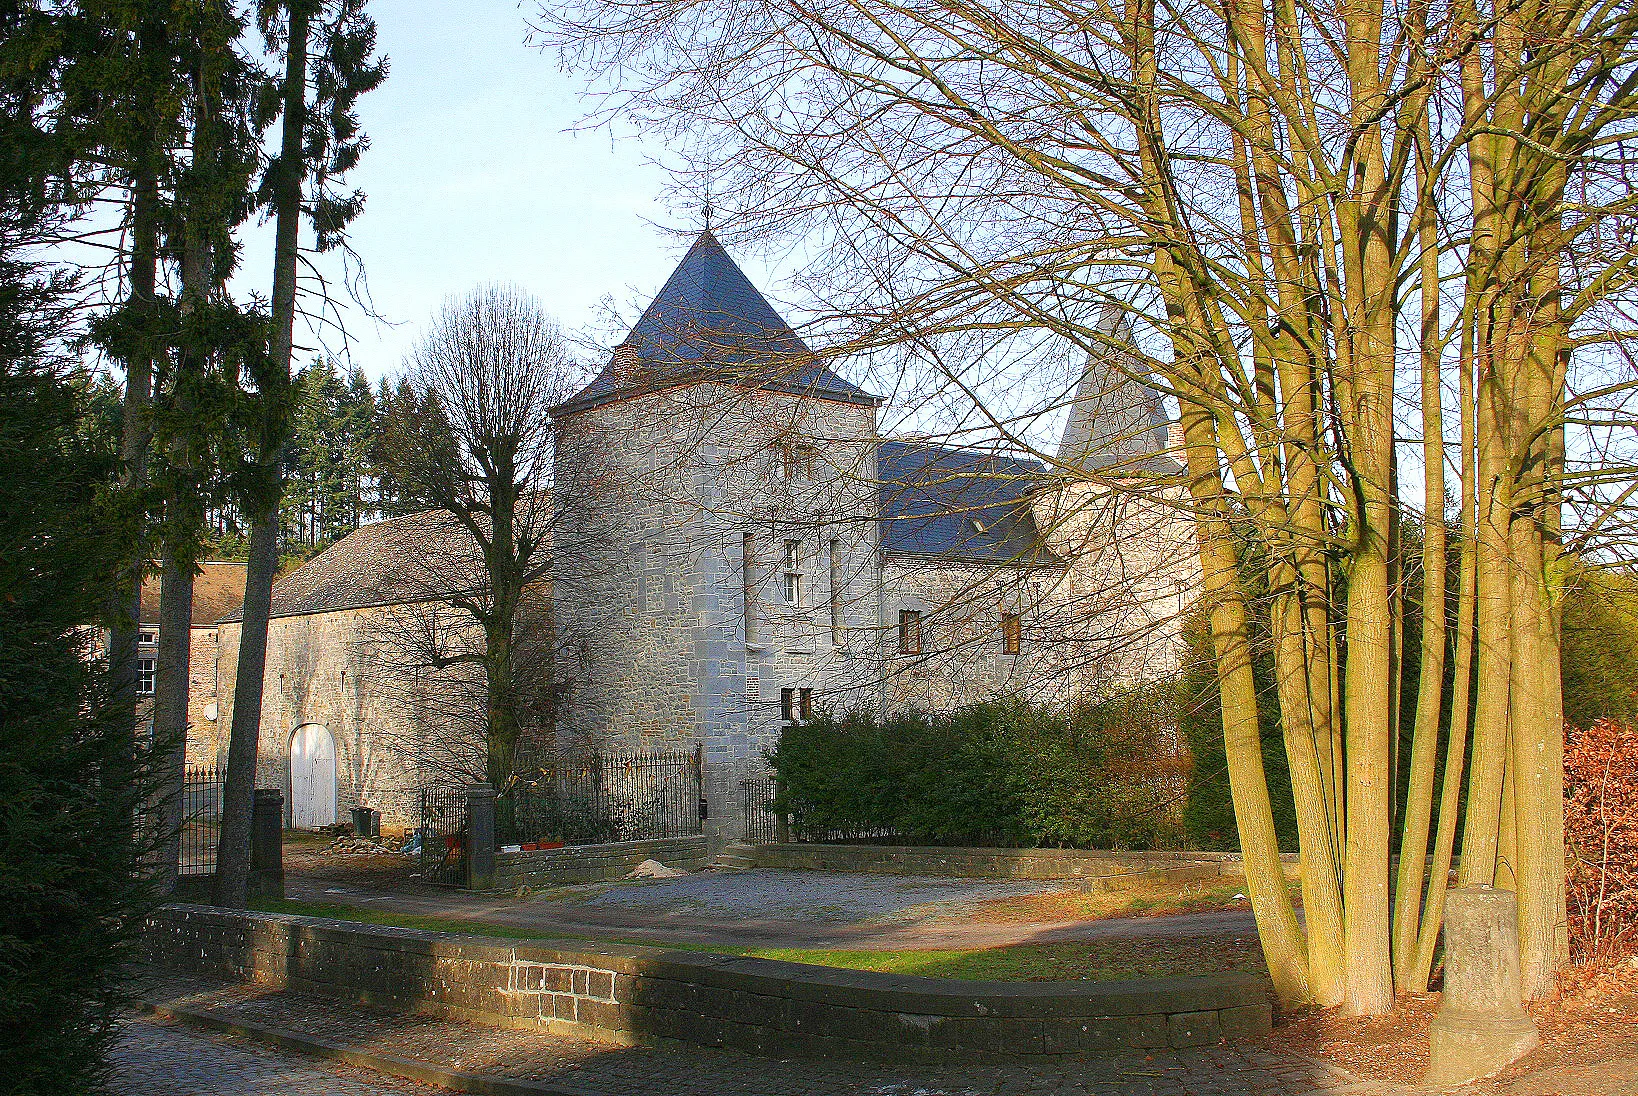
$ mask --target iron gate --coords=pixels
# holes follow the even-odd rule
[[[423,882],[462,887],[467,886],[469,839],[467,789],[460,787],[424,787],[419,791],[420,825],[418,830],[420,875]]]
[[[749,844],[759,845],[777,843],[783,839],[778,817],[772,809],[772,804],[776,791],[776,783],[774,777],[765,775],[744,779],[740,782],[744,815],[744,841]]]

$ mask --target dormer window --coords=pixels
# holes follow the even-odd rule
[[[980,519],[975,517],[970,520],[974,530],[980,534],[985,534],[988,530],[988,526]]]

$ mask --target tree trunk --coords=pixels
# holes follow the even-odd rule
[[[271,588],[277,565],[281,457],[287,431],[285,407],[288,397],[293,341],[302,192],[305,173],[304,121],[306,114],[306,77],[310,8],[307,0],[288,4],[289,26],[282,94],[283,125],[273,204],[276,228],[271,320],[269,375],[260,396],[266,417],[258,460],[265,497],[251,534],[218,858],[218,904],[239,908],[247,904],[252,810],[259,737]]]
[[[150,417],[153,359],[149,328],[155,311],[158,255],[159,193],[154,151],[145,144],[137,153],[132,189],[130,290],[129,305],[137,335],[124,360],[126,374],[121,445],[121,491],[127,495],[142,495],[148,484],[147,466],[152,429]],[[137,651],[141,585],[147,568],[146,538],[138,538],[138,553],[126,570],[129,594],[116,602],[109,638],[109,667],[113,694],[120,699],[118,710],[127,737],[136,740]]]
[[[184,813],[185,776],[194,575],[192,562],[180,562],[173,550],[167,549],[162,569],[161,606],[153,713],[158,839],[157,868],[154,879],[159,894],[173,892],[178,874]]]

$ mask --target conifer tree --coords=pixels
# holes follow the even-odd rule
[[[218,856],[217,899],[223,905],[241,907],[247,903],[251,810],[259,736],[270,595],[276,567],[283,462],[291,420],[291,367],[297,306],[301,224],[306,219],[319,252],[346,247],[346,226],[363,211],[364,195],[336,189],[339,182],[358,161],[366,146],[354,108],[357,98],[377,86],[386,76],[386,64],[375,56],[375,25],[361,0],[266,0],[258,6],[258,23],[269,44],[283,59],[277,105],[281,128],[279,152],[265,171],[261,194],[276,225],[268,355],[253,379],[262,417],[253,461],[247,470],[245,506],[251,528]]]

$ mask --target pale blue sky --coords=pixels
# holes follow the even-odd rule
[[[662,203],[667,177],[652,161],[665,151],[654,141],[628,131],[569,133],[588,109],[579,96],[584,79],[560,71],[553,55],[524,45],[527,10],[508,0],[451,3],[434,0],[378,0],[370,5],[392,71],[385,84],[359,101],[359,110],[372,145],[352,178],[368,195],[367,207],[351,231],[377,310],[396,326],[376,325],[354,309],[347,312],[352,358],[373,377],[394,371],[419,329],[444,298],[489,280],[514,281],[536,295],[570,333],[594,323],[605,295],[624,304],[653,295],[687,244],[656,226],[689,227],[688,213],[669,212]],[[269,230],[264,226],[250,231],[236,289],[265,292],[271,279]],[[747,273],[765,283],[765,270],[747,261]],[[324,343],[335,350],[340,343],[330,331]]]

